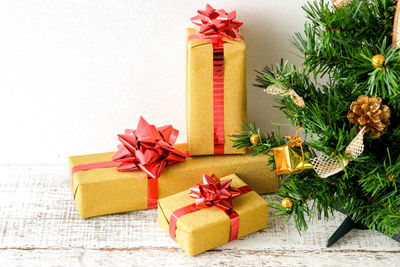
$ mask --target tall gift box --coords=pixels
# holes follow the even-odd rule
[[[238,30],[243,24],[235,19],[236,14],[234,10],[228,13],[223,10],[216,10],[208,5],[205,11],[198,11],[199,15],[192,18],[193,22],[201,28],[197,30],[192,28],[187,29],[186,96],[187,134],[190,155],[231,154],[245,154],[245,148],[238,150],[234,148],[229,136],[242,129],[242,121],[246,121],[246,111],[247,107],[246,92],[246,45]]]
[[[268,209],[267,202],[242,181],[237,175],[233,174],[219,180],[215,175],[211,176],[204,175],[203,179],[203,183],[177,194],[159,200],[158,205],[158,225],[177,242],[188,254],[193,256],[208,250],[267,227]]]
[[[252,187],[259,193],[276,192],[279,183],[277,177],[267,164],[268,159],[267,155],[254,156],[248,155],[226,155],[187,157],[182,161],[171,164],[171,158],[169,164],[163,168],[161,174],[157,166],[161,161],[142,165],[138,162],[133,161],[131,152],[126,154],[124,148],[134,142],[126,143],[116,152],[111,152],[69,157],[71,184],[74,200],[80,216],[83,218],[150,208],[155,208],[158,199],[180,192],[200,182],[202,174],[208,172],[214,172],[221,177],[233,173],[237,173]],[[187,152],[187,144],[175,144],[174,148],[182,152]],[[167,137],[166,129],[172,128],[159,127]],[[122,135],[122,140],[129,139],[129,135]],[[139,123],[138,128],[145,123],[141,120],[143,124]],[[132,132],[137,136],[137,130]],[[174,143],[169,137],[168,141]],[[147,127],[152,126],[146,123]],[[154,130],[155,126],[150,128]]]

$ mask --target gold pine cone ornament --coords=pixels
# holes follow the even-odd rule
[[[385,129],[386,130],[390,123],[390,119],[391,113],[390,108],[386,105],[382,104],[382,99],[379,97],[371,97],[364,95],[360,95],[357,100],[352,102],[347,118],[349,119],[350,123],[358,125],[357,130],[358,132],[365,127],[364,133],[370,133],[374,137],[380,137]]]

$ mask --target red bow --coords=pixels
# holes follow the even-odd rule
[[[203,176],[203,184],[198,184],[197,186],[190,188],[189,196],[195,199],[195,203],[185,206],[174,211],[171,215],[169,223],[169,232],[172,239],[176,240],[176,224],[178,219],[182,216],[207,207],[217,206],[223,210],[229,217],[231,225],[230,237],[230,241],[237,239],[239,231],[239,215],[233,208],[233,198],[251,191],[253,190],[247,185],[239,188],[230,187],[232,180],[225,180],[221,181],[214,174],[210,177],[205,174]]]
[[[203,184],[198,184],[197,186],[190,188],[189,197],[195,198],[195,202],[196,206],[201,208],[206,207],[210,207],[215,205],[219,207],[225,211],[233,210],[233,203],[232,199],[237,196],[241,195],[240,190],[231,186],[232,180],[226,180],[220,181],[215,174],[209,176],[205,174],[203,176]]]
[[[158,178],[161,174],[165,167],[172,164],[180,161],[184,161],[187,155],[172,146],[176,141],[178,134],[178,130],[174,129],[171,125],[168,125],[156,128],[154,125],[151,125],[145,120],[141,116],[136,130],[129,129],[125,130],[125,134],[119,134],[118,138],[122,144],[118,146],[118,150],[112,158],[112,160],[119,163],[117,167],[117,171],[127,171],[140,169],[147,173],[150,178]]]
[[[198,14],[190,19],[195,25],[200,26],[199,35],[198,33],[197,37],[202,38],[206,38],[225,37],[231,39],[242,39],[242,37],[239,33],[239,29],[243,26],[243,22],[236,20],[236,11],[227,12],[223,9],[216,10],[207,3],[205,11],[198,10]]]

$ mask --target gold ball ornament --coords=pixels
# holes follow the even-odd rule
[[[250,138],[250,141],[252,145],[258,145],[260,140],[259,135],[257,134],[252,134]]]
[[[286,209],[289,209],[293,207],[293,201],[289,198],[284,198],[281,203],[281,206]]]
[[[379,68],[377,69],[383,70],[383,66],[381,66],[385,63],[386,59],[385,56],[384,56],[380,54],[376,54],[378,55],[374,55],[371,60],[371,64],[372,64],[374,68]]]

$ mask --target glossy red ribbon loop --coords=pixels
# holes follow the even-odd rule
[[[239,188],[231,187],[232,180],[225,180],[221,181],[214,174],[210,176],[204,175],[203,178],[203,184],[198,184],[197,186],[190,188],[189,196],[195,199],[195,203],[181,208],[174,211],[171,215],[169,223],[169,233],[172,239],[176,241],[176,224],[178,219],[185,214],[191,213],[204,208],[216,206],[223,210],[229,217],[231,226],[230,237],[230,241],[234,240],[238,238],[239,226],[240,219],[238,213],[233,208],[233,198],[251,191],[253,190],[248,186],[244,186]]]
[[[189,37],[189,40],[195,38],[209,39],[220,38],[224,37],[231,39],[242,39],[242,37],[239,33],[239,29],[243,26],[243,22],[236,20],[236,11],[227,12],[223,9],[216,9],[207,4],[206,7],[206,11],[198,10],[198,14],[190,19],[196,25],[200,27],[198,34]]]
[[[205,174],[203,177],[203,183],[193,187],[190,190],[189,196],[195,199],[195,204],[199,207],[203,208],[206,207],[210,207],[215,205],[224,210],[229,210],[233,209],[233,200],[231,199],[241,194],[237,188],[231,187],[232,180],[224,180],[222,181],[213,174],[209,176]]]
[[[117,171],[128,171],[140,169],[146,173],[148,177],[148,208],[156,208],[158,197],[158,179],[165,167],[180,161],[184,161],[188,155],[174,147],[179,131],[173,128],[172,125],[168,125],[156,128],[154,125],[151,125],[141,116],[136,130],[130,129],[125,130],[125,134],[119,134],[118,138],[122,144],[118,146],[118,150],[113,156],[111,161],[93,163],[74,166],[71,171],[71,184],[73,189],[73,176],[77,171],[94,169],[96,168],[117,167]]]
[[[136,130],[129,129],[125,130],[125,134],[119,134],[118,138],[122,144],[112,158],[112,160],[119,163],[117,167],[117,171],[128,171],[140,169],[145,172],[146,172],[149,178],[158,178],[166,166],[179,161],[184,161],[186,157],[184,153],[180,151],[173,146],[178,136],[178,130],[174,129],[171,125],[156,128],[154,125],[151,125],[146,121],[141,116]]]

